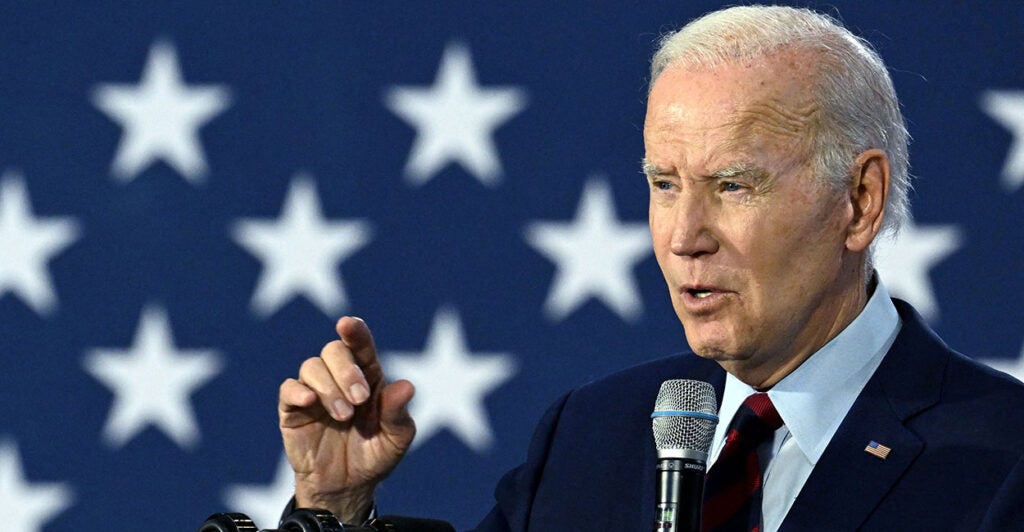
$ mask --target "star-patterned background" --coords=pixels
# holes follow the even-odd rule
[[[193,530],[213,511],[246,511],[263,527],[273,526],[293,487],[276,426],[276,387],[333,337],[333,323],[342,314],[357,314],[370,323],[390,375],[416,380],[419,435],[410,455],[378,492],[382,512],[445,517],[465,529],[488,511],[495,480],[524,457],[529,436],[544,408],[566,389],[616,369],[686,348],[649,246],[646,181],[639,170],[648,61],[658,35],[717,5],[708,1],[600,5],[589,2],[487,4],[478,2],[274,3],[184,1],[161,3],[17,2],[0,5],[0,354],[0,519],[5,530]],[[1024,8],[1018,2],[831,2],[818,4],[874,43],[890,67],[913,135],[914,221],[898,241],[881,245],[879,265],[890,292],[913,302],[952,346],[1021,376],[1024,345],[1024,249]]]

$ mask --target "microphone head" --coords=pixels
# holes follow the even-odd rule
[[[661,386],[652,416],[654,437],[659,458],[688,458],[705,462],[718,421],[718,404],[713,387],[706,382],[693,380],[677,379],[665,381]]]

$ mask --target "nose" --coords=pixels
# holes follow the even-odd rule
[[[672,230],[670,240],[670,248],[673,254],[680,256],[698,257],[707,254],[714,254],[718,249],[719,244],[713,230],[715,216],[714,207],[708,203],[712,201],[698,192],[691,190],[687,190],[680,193],[672,208]]]

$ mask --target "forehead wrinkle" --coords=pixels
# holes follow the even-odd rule
[[[735,109],[723,120],[715,124],[706,124],[693,128],[683,126],[688,116],[685,107],[677,104],[663,107],[660,112],[669,120],[658,120],[653,128],[649,121],[645,133],[662,139],[671,138],[685,152],[697,158],[691,162],[706,170],[697,172],[711,178],[720,178],[723,171],[729,175],[764,173],[765,169],[760,165],[752,163],[756,158],[758,139],[789,140],[788,145],[798,147],[797,153],[805,153],[814,137],[819,113],[819,106],[813,101],[797,107],[783,103],[779,98],[754,101]],[[673,172],[668,168],[660,168],[644,157],[642,161],[643,174],[653,176]],[[717,167],[716,171],[709,170]]]
[[[813,148],[813,142],[818,132],[819,106],[813,101],[800,106],[789,106],[776,99],[753,102],[734,112],[727,122],[730,129],[727,139],[720,147],[727,153],[754,155],[766,148],[776,155],[770,166],[774,174],[788,171],[805,163]]]
[[[814,101],[798,107],[786,105],[777,100],[767,100],[752,103],[736,112],[730,122],[736,136],[748,135],[756,131],[761,131],[771,136],[806,140],[812,135],[817,126],[819,111],[819,107]]]

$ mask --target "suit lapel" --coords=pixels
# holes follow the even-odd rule
[[[909,305],[895,299],[904,326],[883,361],[857,399],[807,480],[781,526],[780,530],[853,530],[862,525],[924,448],[924,442],[905,426],[906,420],[938,402],[949,352],[927,328]],[[864,450],[873,441],[892,449],[884,459]]]
[[[894,415],[885,398],[879,392],[877,383],[869,383],[826,449],[783,522],[780,530],[839,530],[856,529],[886,495],[892,486],[923,449],[923,443]],[[873,441],[892,449],[884,460],[867,452],[864,448]]]

